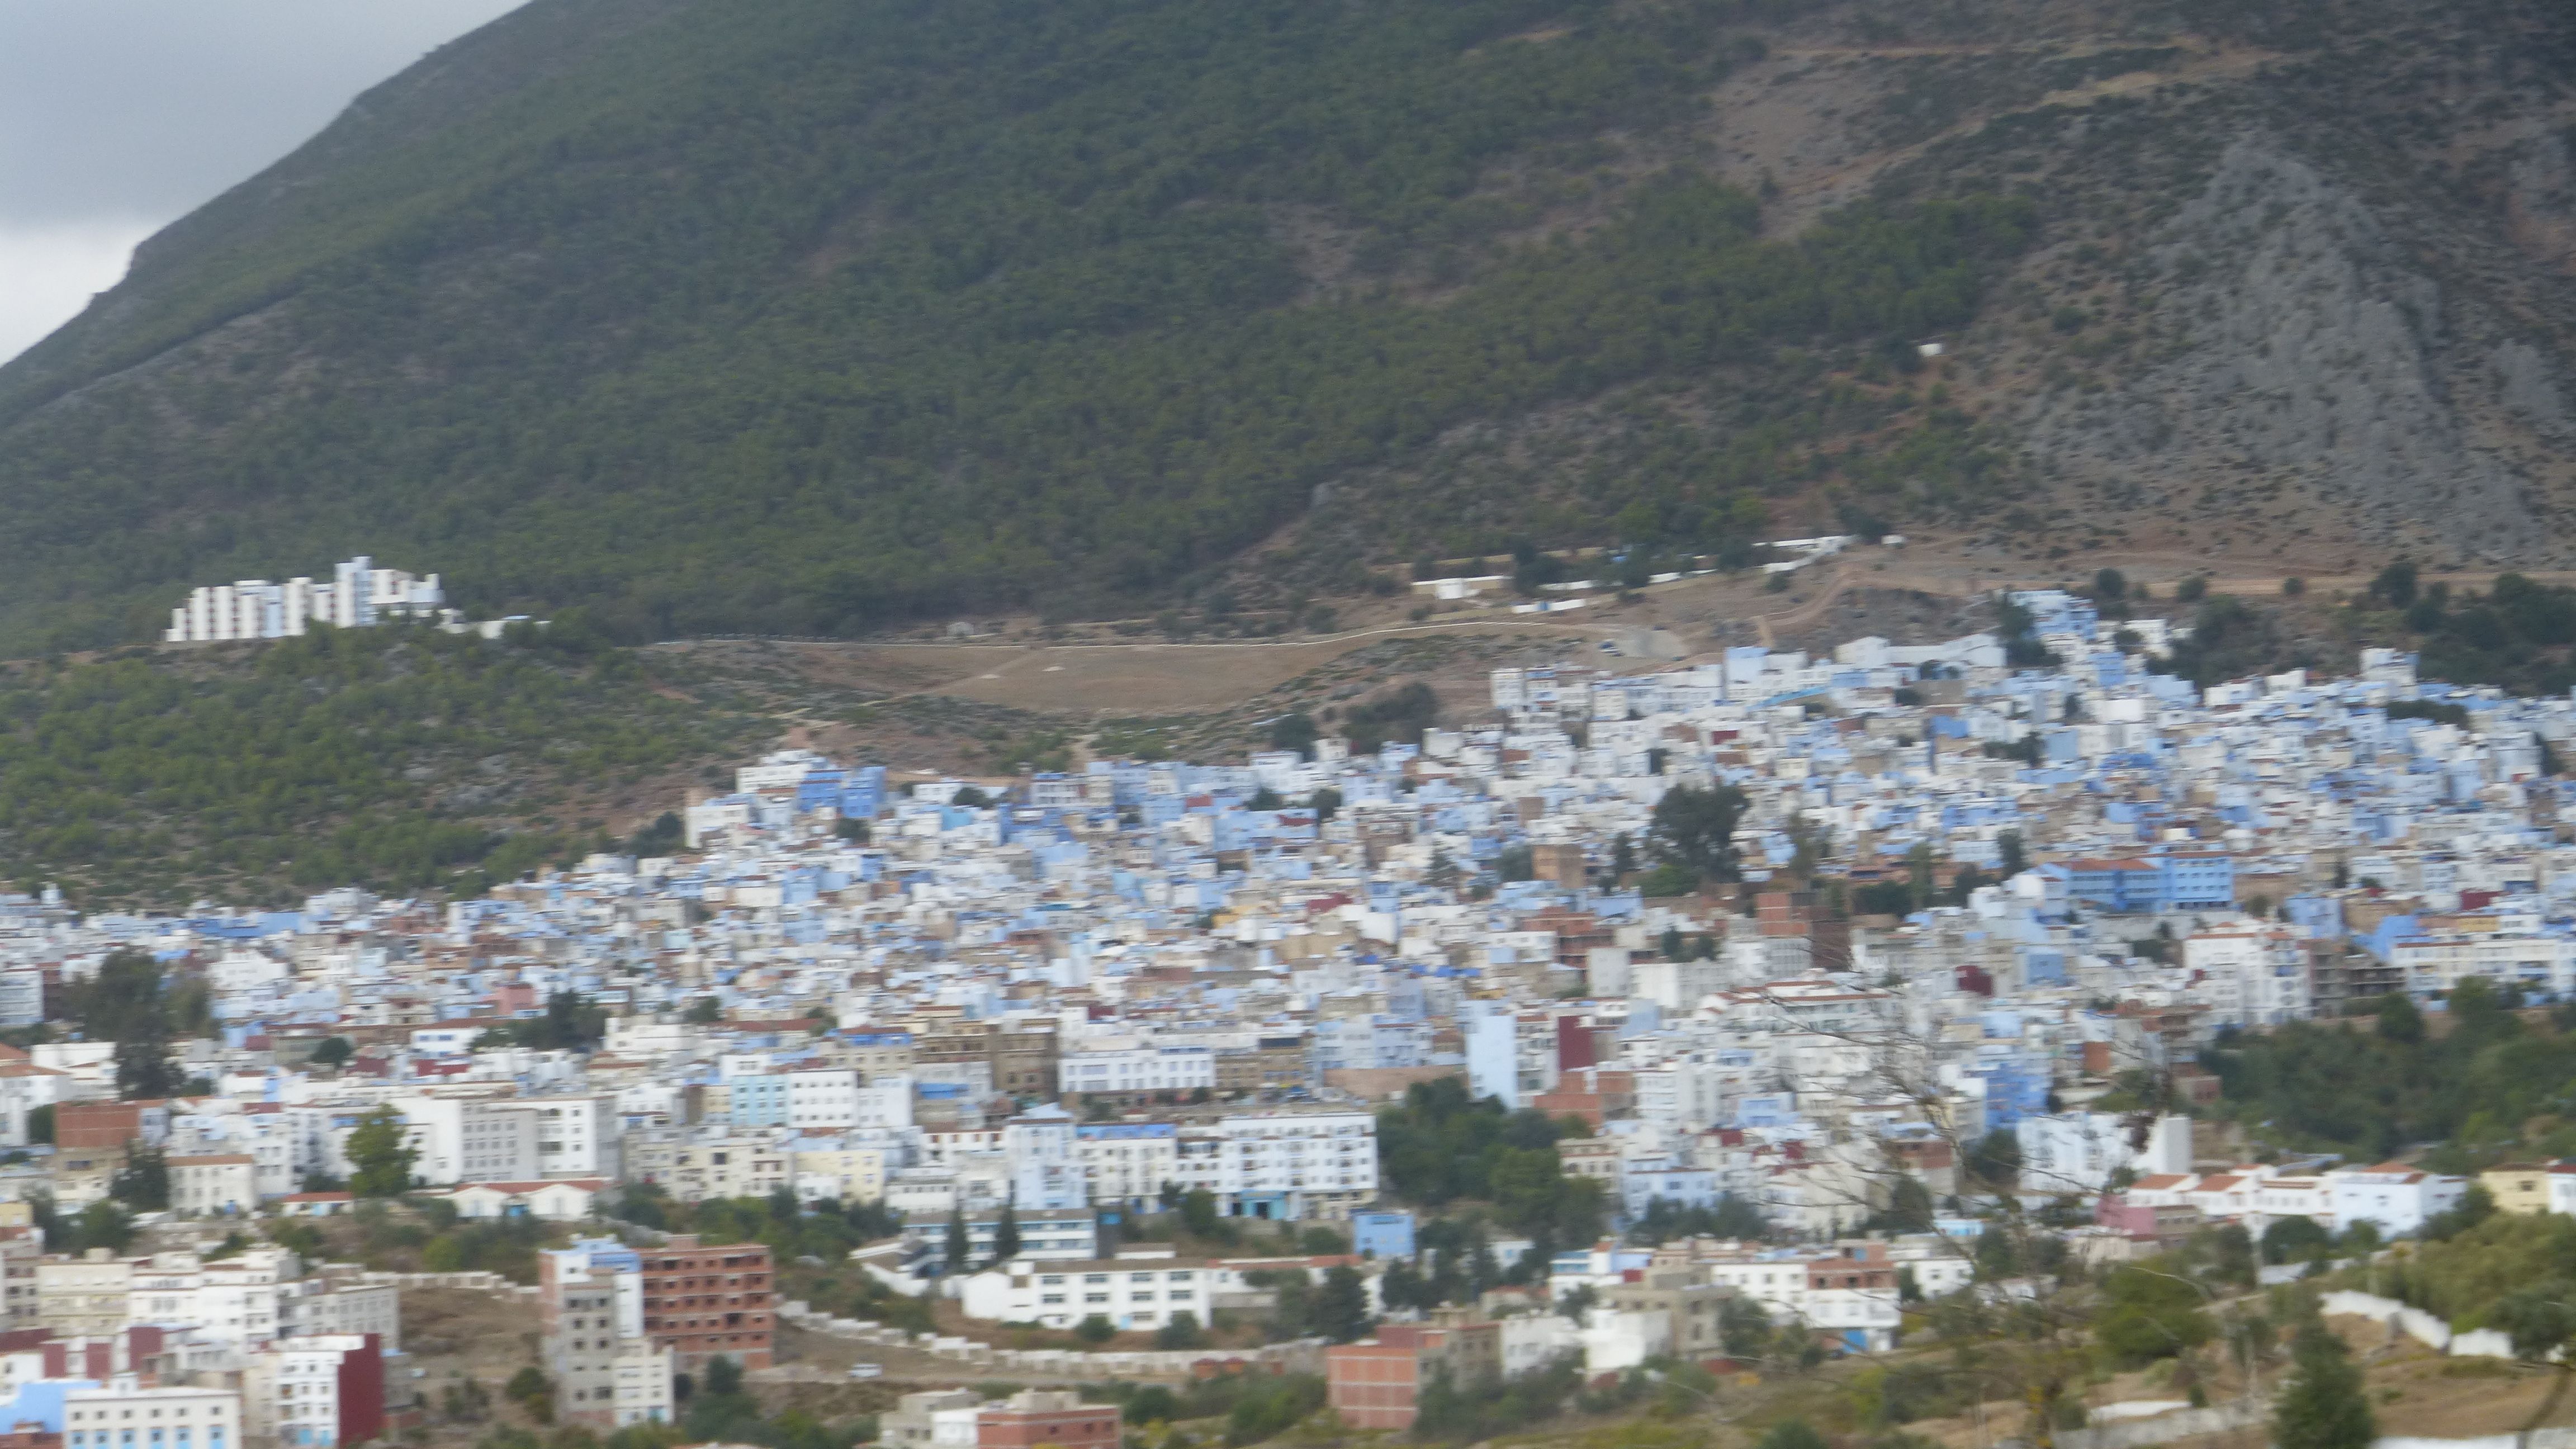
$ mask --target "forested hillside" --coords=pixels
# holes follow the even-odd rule
[[[2228,1036],[2203,1058],[2224,1083],[2225,1115],[2249,1128],[2256,1141],[2283,1148],[2337,1152],[2361,1160],[2380,1160],[2425,1145],[2439,1146],[2433,1162],[2445,1171],[2473,1171],[2501,1160],[2533,1155],[2554,1158],[2576,1150],[2576,1012],[2560,1006],[2543,1023],[2518,1014],[2519,990],[2507,995],[2472,977],[2451,994],[2439,1030],[2405,997],[2388,997],[2358,1021],[2294,1023],[2263,1035]]]
[[[172,662],[132,658],[66,666],[30,665],[0,676],[0,877],[25,890],[57,882],[83,907],[131,904],[180,910],[199,897],[282,903],[336,885],[471,894],[527,870],[611,845],[605,801],[627,786],[666,806],[680,797],[663,777],[741,755],[767,737],[768,723],[695,704],[654,680],[648,655],[583,647],[570,636],[505,645],[418,629],[326,630],[297,640],[192,653]],[[675,847],[675,832],[641,842],[647,849]]]
[[[2563,356],[2576,306],[2535,279],[2576,259],[2565,78],[2576,21],[2539,0],[2476,0],[2432,14],[2387,0],[2134,8],[2025,0],[1924,9],[1871,0],[1067,0],[1037,8],[982,0],[539,0],[377,88],[310,144],[145,245],[128,280],[0,375],[0,653],[148,638],[184,584],[311,571],[353,550],[443,574],[475,610],[589,608],[616,638],[743,630],[847,634],[951,608],[1103,613],[1205,591],[1349,589],[1422,556],[1601,542],[1696,548],[1858,516],[1990,532],[1992,548],[2053,556],[2223,516],[2210,548],[2283,535],[2533,558],[2552,550]]]

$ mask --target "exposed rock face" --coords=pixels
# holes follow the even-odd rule
[[[2562,440],[2567,436],[2571,423],[2564,396],[2549,359],[2537,348],[2522,340],[2510,340],[2497,344],[2490,356],[2499,402],[2512,415],[2537,431]]]
[[[2564,425],[2565,409],[2547,359],[2528,344],[2509,342],[2471,349],[2457,336],[2442,289],[2397,248],[2358,197],[2262,137],[2245,137],[2227,148],[2202,192],[2167,221],[2146,251],[2165,288],[2158,312],[2172,334],[2162,358],[2090,396],[2060,392],[2032,406],[2028,434],[2033,460],[2055,473],[2191,484],[2262,478],[2291,482],[2318,506],[2350,513],[2344,525],[2363,540],[2392,544],[2427,540],[2494,561],[2531,561],[2544,545],[2521,481],[2476,444],[2453,394],[2455,377],[2494,389],[2535,428]]]
[[[2522,143],[2512,162],[2506,199],[2508,236],[2531,257],[2545,264],[2576,273],[2576,131],[2562,129],[2545,132]]]

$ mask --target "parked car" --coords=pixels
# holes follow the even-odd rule
[[[882,1378],[884,1371],[882,1364],[866,1362],[852,1364],[848,1372],[848,1377],[855,1380]]]

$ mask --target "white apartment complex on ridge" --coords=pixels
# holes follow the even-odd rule
[[[331,582],[319,583],[308,577],[294,577],[281,584],[258,579],[195,588],[186,603],[174,608],[165,643],[265,639],[302,636],[315,621],[345,628],[373,626],[384,619],[402,617],[437,618],[443,614],[444,597],[439,575],[416,576],[404,570],[375,567],[372,557],[361,555],[337,564]]]

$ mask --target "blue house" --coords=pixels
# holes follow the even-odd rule
[[[1415,1218],[1408,1212],[1359,1212],[1351,1216],[1354,1252],[1379,1259],[1410,1258],[1415,1254]]]

